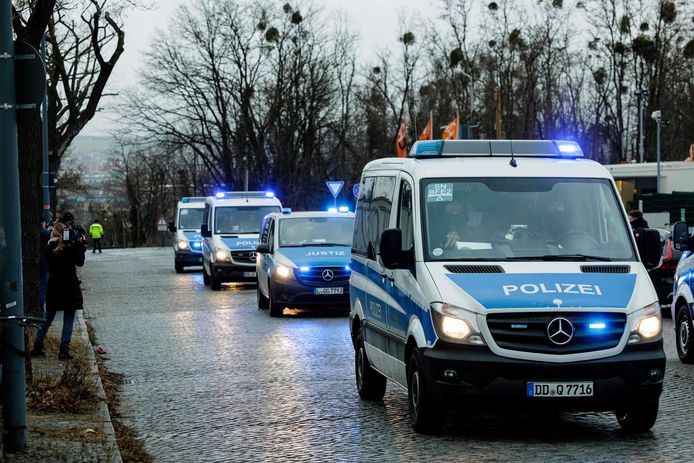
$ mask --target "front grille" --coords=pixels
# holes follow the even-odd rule
[[[498,265],[446,265],[445,268],[449,271],[453,273],[505,273],[504,269]]]
[[[303,271],[299,269],[295,270],[298,277],[301,282],[307,285],[314,286],[339,286],[348,284],[350,276],[350,270],[344,267],[312,267],[307,270]],[[323,272],[327,270],[331,271],[334,277],[330,280],[326,280],[323,276]]]
[[[626,274],[630,273],[630,265],[581,265],[581,272],[586,273],[598,273],[621,274]]]
[[[570,354],[608,349],[615,347],[619,342],[625,329],[626,315],[622,313],[596,312],[576,312],[566,313],[553,312],[549,313],[512,313],[488,314],[486,318],[488,326],[494,340],[499,347],[510,350],[539,353],[554,354]],[[548,332],[548,324],[557,317],[568,320],[573,327],[573,336],[565,345],[558,345],[551,341]],[[595,324],[596,328],[590,328],[590,324]],[[599,328],[599,324],[605,324],[604,328]]]
[[[245,251],[232,251],[231,256],[234,262],[238,263],[249,264],[255,264],[255,255],[256,257],[255,251],[249,250]],[[251,253],[253,253],[253,258],[251,258]]]

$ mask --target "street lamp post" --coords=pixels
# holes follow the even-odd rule
[[[660,194],[660,178],[661,146],[661,128],[662,124],[669,125],[669,120],[662,120],[661,110],[656,110],[651,114],[651,118],[655,120],[657,125],[656,144],[656,152],[657,174],[656,192]]]
[[[644,129],[643,118],[644,104],[643,99],[649,96],[649,91],[640,89],[640,90],[634,93],[637,98],[638,103],[639,121],[639,162],[642,163],[644,162]]]

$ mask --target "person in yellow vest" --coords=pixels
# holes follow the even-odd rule
[[[93,253],[96,253],[97,247],[100,254],[102,253],[101,244],[101,240],[104,234],[103,228],[98,219],[95,219],[93,224],[90,226],[89,231],[90,235],[93,245]]]

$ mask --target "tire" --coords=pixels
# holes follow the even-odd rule
[[[694,328],[691,315],[686,304],[679,307],[676,314],[675,328],[677,352],[681,361],[686,364],[694,364]]]
[[[355,377],[357,389],[360,397],[365,400],[376,401],[382,400],[386,391],[387,379],[382,375],[371,367],[367,357],[361,332],[361,329],[357,335],[355,346]]]
[[[283,314],[283,307],[277,303],[272,293],[272,288],[268,281],[268,312],[270,317],[281,317]]]
[[[658,413],[659,400],[648,402],[640,403],[626,409],[617,411],[616,416],[619,424],[624,431],[632,433],[641,433],[649,431],[652,428],[656,421]]]
[[[213,275],[211,275],[210,278],[210,286],[213,291],[217,291],[221,290],[222,282],[217,278]]]
[[[184,268],[183,265],[182,265],[177,262],[175,262],[175,270],[177,274],[180,274],[184,272]]]
[[[257,300],[258,308],[264,310],[268,309],[269,303],[269,299],[261,293],[259,282],[257,279],[256,283],[257,287]],[[268,283],[268,289],[269,287],[269,281]]]
[[[416,348],[412,352],[408,366],[407,376],[408,384],[408,399],[411,425],[415,432],[425,434],[433,434],[439,431],[442,425],[442,416],[430,393],[427,388],[424,376],[422,356]]]
[[[211,282],[210,277],[207,272],[203,264],[203,281],[205,286],[209,286]]]

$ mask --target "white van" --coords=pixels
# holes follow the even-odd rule
[[[169,229],[174,235],[173,246],[175,258],[174,263],[176,273],[182,273],[187,266],[198,266],[202,265],[202,237],[200,233],[206,197],[184,197],[178,202],[175,220],[169,223]]]
[[[203,239],[203,282],[214,290],[220,290],[223,282],[240,281],[256,281],[255,269],[256,251],[261,224],[266,214],[280,212],[282,207],[280,202],[272,192],[243,192],[220,192],[206,199],[201,232]]]
[[[355,369],[358,392],[363,399],[381,400],[388,379],[408,390],[411,423],[417,432],[430,432],[442,425],[439,412],[454,405],[466,408],[514,407],[574,411],[614,411],[622,428],[637,432],[650,429],[656,420],[665,367],[659,302],[640,256],[659,256],[661,243],[648,232],[636,243],[610,173],[596,162],[585,160],[577,143],[557,141],[476,140],[438,141],[415,142],[408,158],[371,161],[363,171],[355,217],[350,286],[350,327],[355,350]]]

